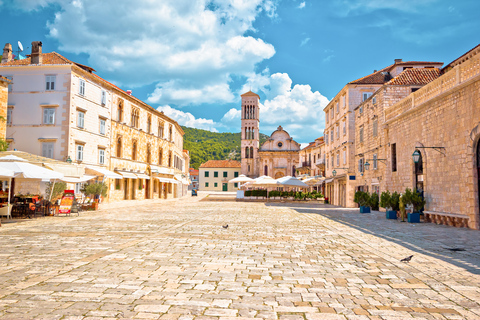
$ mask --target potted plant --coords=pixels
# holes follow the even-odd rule
[[[421,195],[417,192],[412,192],[412,196],[411,200],[413,207],[413,212],[408,214],[408,222],[415,223],[419,223],[420,221],[420,213],[426,202]]]
[[[355,192],[354,201],[355,202],[359,205],[360,209],[360,213],[370,213],[370,195],[366,192],[360,191]]]
[[[375,192],[373,192],[370,196],[369,206],[370,206],[372,210],[379,210],[379,197],[377,193]]]
[[[382,193],[380,197],[380,206],[386,209],[386,219],[397,219],[397,215],[396,211],[393,210],[393,205],[392,203],[393,201],[391,193],[388,190],[383,192]]]
[[[107,196],[107,192],[108,188],[106,184],[103,182],[100,182],[96,183],[92,183],[84,185],[83,189],[81,190],[84,194],[95,197],[95,201],[93,207],[94,210],[98,210],[98,200],[100,196],[105,197]]]

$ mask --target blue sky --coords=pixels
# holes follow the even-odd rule
[[[479,43],[480,19],[480,0],[451,1],[445,0],[246,0],[118,0],[114,1],[80,0],[0,0],[0,14],[4,27],[1,44],[22,42],[28,54],[32,41],[42,40],[44,52],[57,51],[72,60],[93,67],[100,76],[126,89],[132,89],[135,96],[160,109],[183,125],[221,132],[240,132],[240,94],[251,89],[262,97],[260,131],[269,135],[280,124],[300,143],[312,141],[323,134],[324,122],[323,108],[346,83],[393,63],[394,59],[450,62]]]

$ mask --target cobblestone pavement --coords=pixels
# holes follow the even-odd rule
[[[0,319],[215,319],[226,320],[231,318],[300,319],[480,319],[480,232],[428,224],[411,224],[385,220],[383,213],[360,214],[353,210],[311,204],[210,201],[202,196],[192,198],[113,205],[98,212],[81,213],[79,217],[49,217],[15,223],[4,223],[0,230]],[[399,260],[413,254],[410,264]]]

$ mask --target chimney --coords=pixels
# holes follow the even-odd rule
[[[31,60],[31,64],[42,64],[42,42],[40,41],[35,41],[33,42],[32,43]]]
[[[373,73],[374,71],[374,73],[378,71],[374,69]]]
[[[402,62],[402,59],[396,59],[394,60],[396,65],[397,62],[398,63]]]
[[[126,90],[127,94],[130,95],[132,94],[132,90]]]
[[[1,63],[4,63],[12,61],[12,46],[10,43],[6,43],[4,49],[3,48],[3,53]]]

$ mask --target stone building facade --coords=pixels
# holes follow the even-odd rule
[[[324,141],[324,137],[319,137],[313,142],[309,143],[309,145],[299,151],[299,167],[297,168],[297,172],[299,175],[303,175],[320,177],[324,177],[325,173],[325,151],[324,149],[325,145]]]
[[[385,175],[388,166],[387,155],[388,143],[386,139],[386,131],[384,130],[385,116],[384,111],[399,101],[440,76],[440,69],[436,68],[421,68],[419,64],[414,68],[410,68],[405,70],[385,84],[370,97],[355,108],[355,162],[356,190],[380,193],[386,190],[386,185],[387,181]]]
[[[259,124],[260,120],[259,115],[259,105],[260,97],[255,93],[250,91],[241,95],[242,101],[241,114],[241,173],[249,177],[255,178],[263,175],[267,175],[276,179],[288,175],[295,176],[298,165],[298,152],[300,149],[300,144],[293,140],[289,134],[280,126],[272,134],[269,139],[259,146]]]
[[[8,105],[8,89],[11,84],[11,81],[1,76],[0,77],[0,139],[5,141],[6,137],[6,128],[8,120],[8,113],[7,109]]]
[[[240,183],[229,183],[228,181],[238,177],[241,171],[241,163],[234,160],[210,160],[201,164],[199,168],[199,190],[202,191],[237,191]]]
[[[476,229],[480,227],[479,211],[480,207],[479,187],[480,182],[480,44],[445,67],[440,77],[385,110],[385,133],[387,145],[386,189],[401,192],[408,188],[415,189],[420,187],[426,201],[424,212],[426,219],[433,222],[458,226],[466,226]],[[415,164],[412,155],[416,149],[422,154],[419,163]]]
[[[330,102],[324,109],[326,121],[324,135],[325,139],[326,167],[325,194],[329,199],[331,204],[347,207],[355,207],[353,200],[355,188],[357,184],[355,172],[355,118],[354,109],[361,103],[366,100],[383,85],[402,72],[406,69],[428,66],[433,68],[439,67],[444,63],[432,62],[420,62],[414,61],[404,62],[400,59],[396,59],[395,63],[378,71],[376,70],[371,74],[351,82],[346,85]]]
[[[99,180],[106,182],[109,187],[108,200],[166,198],[177,197],[187,193],[189,156],[183,149],[183,131],[178,123],[144,103],[135,97],[95,74],[93,68],[73,62],[55,52],[42,53],[42,42],[32,42],[32,53],[30,57],[20,60],[11,60],[11,46],[6,45],[0,66],[0,73],[13,81],[9,88],[7,138],[11,148],[43,156],[61,161],[72,161],[86,168],[88,174],[99,174]],[[122,120],[118,119],[120,105],[122,109]],[[118,150],[119,137],[121,141],[121,151]]]

